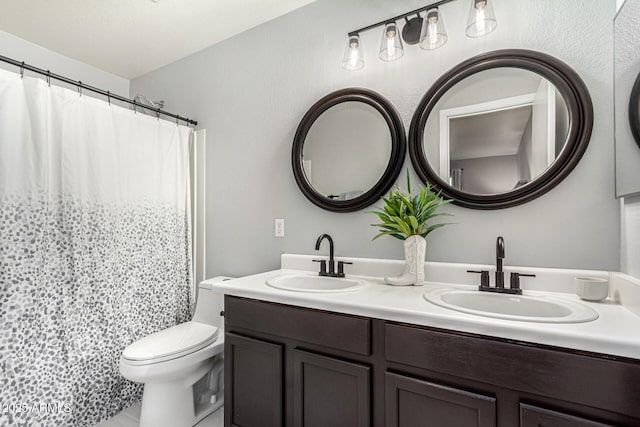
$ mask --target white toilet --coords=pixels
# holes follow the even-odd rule
[[[223,405],[223,362],[224,340],[223,295],[214,292],[210,283],[231,279],[226,277],[217,277],[199,285],[196,307],[192,321],[183,323],[155,333],[134,342],[123,351],[119,365],[120,373],[126,378],[135,382],[144,383],[144,388],[140,421],[140,427],[191,427],[208,415]]]

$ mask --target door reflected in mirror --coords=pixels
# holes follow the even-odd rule
[[[448,90],[437,102],[428,117],[423,136],[423,149],[429,165],[442,180],[457,190],[476,195],[493,195],[506,193],[527,185],[545,172],[561,153],[567,141],[569,129],[569,111],[561,94],[552,83],[537,73],[520,68],[499,67],[481,71],[462,80]]]
[[[311,126],[304,141],[302,156],[304,173],[309,184],[320,194],[329,199],[339,201],[355,199],[371,189],[381,179],[389,163],[392,149],[392,138],[388,123],[378,110],[366,103],[354,101],[348,101],[334,105],[322,113]]]

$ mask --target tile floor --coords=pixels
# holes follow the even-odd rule
[[[140,402],[124,410],[111,419],[101,422],[94,427],[139,427],[139,419],[141,407]],[[221,408],[210,415],[197,424],[196,427],[223,427],[224,423],[223,408]]]

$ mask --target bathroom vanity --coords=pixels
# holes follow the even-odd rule
[[[640,356],[640,317],[620,305],[612,303],[588,304],[601,315],[597,320],[579,324],[547,324],[483,318],[438,307],[420,298],[428,286],[392,288],[368,277],[366,287],[350,292],[292,292],[265,285],[266,280],[288,274],[293,270],[279,270],[219,284],[218,291],[225,293],[226,426],[233,426],[462,426],[640,426]]]

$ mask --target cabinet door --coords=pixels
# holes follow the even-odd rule
[[[229,333],[225,333],[225,427],[281,427],[283,407],[282,403],[283,395],[282,346]]]
[[[604,424],[579,417],[526,404],[521,403],[520,407],[521,427],[612,427],[608,424]]]
[[[393,373],[386,372],[385,377],[385,395],[386,427],[422,427],[427,425],[431,427],[492,427],[496,425],[496,402],[494,398],[413,378]]]
[[[294,423],[296,427],[370,427],[370,367],[296,349],[293,353],[294,373]]]

